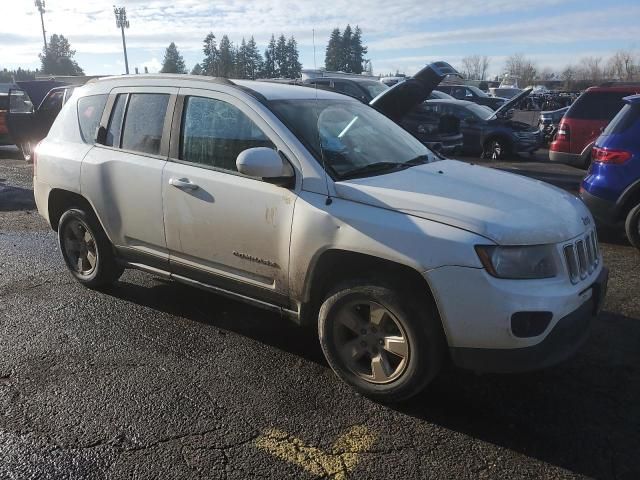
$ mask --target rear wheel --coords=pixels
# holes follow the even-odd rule
[[[61,217],[58,226],[58,236],[60,248],[67,267],[74,278],[82,284],[90,288],[99,288],[113,283],[120,277],[124,270],[117,262],[114,255],[112,246],[94,215],[77,208],[67,210]]]
[[[636,248],[640,249],[640,204],[631,209],[626,218],[625,225],[625,229],[627,237],[630,243]]]
[[[319,315],[319,335],[322,348],[330,366],[340,378],[362,394],[380,401],[391,402],[404,400],[418,393],[435,377],[442,367],[446,343],[433,302],[420,302],[409,292],[381,285],[372,281],[353,281],[343,285],[327,296],[321,307]]]

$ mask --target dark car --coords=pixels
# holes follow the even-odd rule
[[[606,226],[615,227],[624,224],[627,236],[632,245],[640,250],[640,94],[623,98],[624,106],[608,125],[596,141],[591,154],[593,160],[588,173],[581,185],[580,196],[590,209],[598,223]]]
[[[591,163],[593,145],[606,126],[624,106],[623,97],[640,93],[640,83],[610,83],[587,89],[571,106],[564,116],[559,126],[554,141],[550,144],[549,159],[553,161],[572,165],[587,169]]]
[[[8,131],[6,123],[6,116],[8,108],[8,94],[4,93],[0,93],[0,145],[12,144]]]
[[[70,98],[76,86],[54,81],[27,81],[25,82],[16,82],[19,88],[10,90],[9,95],[9,109],[6,120],[9,134],[13,143],[19,147],[26,161],[31,161],[33,147],[46,136],[57,115],[66,101]]]
[[[543,136],[543,140],[545,144],[549,144],[553,139],[558,128],[558,126],[564,115],[568,111],[569,107],[565,107],[550,111],[541,111],[539,117],[539,122],[538,124]]]
[[[507,100],[506,98],[490,96],[475,86],[461,85],[444,85],[440,85],[435,89],[449,95],[456,99],[470,101],[477,104],[487,106],[493,110],[500,108]]]
[[[538,127],[511,119],[511,113],[514,107],[518,104],[531,92],[530,88],[511,99],[495,112],[485,106],[462,100],[428,100],[425,107],[437,115],[454,115],[460,120],[464,141],[464,152],[473,155],[480,155],[485,158],[502,159],[513,153],[533,153],[541,146],[542,136]]]
[[[460,131],[459,121],[453,117],[444,118],[441,116],[435,115],[422,105],[418,105],[400,119],[393,119],[428,147],[446,154],[452,154],[462,150],[463,137]],[[338,77],[334,78],[323,77],[304,80],[304,85],[333,90],[356,98],[364,103],[370,104],[379,96],[389,90],[388,86],[378,81],[367,79],[342,78]],[[429,95],[433,95],[436,91],[432,91]],[[401,85],[404,81],[393,86]]]

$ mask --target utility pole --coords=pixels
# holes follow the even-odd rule
[[[46,53],[47,48],[47,44],[45,28],[44,23],[43,15],[45,12],[45,0],[35,0],[35,5],[38,9],[40,14],[41,20],[43,38],[45,51]]]
[[[126,74],[129,74],[128,60],[127,55],[126,44],[124,30],[125,28],[129,28],[129,21],[127,20],[125,7],[118,8],[114,6],[114,12],[116,19],[116,23],[117,27],[121,29],[123,47],[126,71]]]

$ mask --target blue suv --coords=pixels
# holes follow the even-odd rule
[[[624,223],[627,236],[632,245],[640,250],[640,95],[634,95],[623,98],[625,105],[607,126],[594,145],[592,152],[592,164],[581,186],[580,195],[600,224],[607,226],[617,226]]]

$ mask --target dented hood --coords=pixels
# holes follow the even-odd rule
[[[451,160],[444,160],[382,175],[336,182],[336,194],[342,198],[400,212],[464,229],[483,236],[501,245],[525,245],[557,243],[579,236],[592,221],[591,216],[581,200],[571,194],[545,183],[510,173]]]

